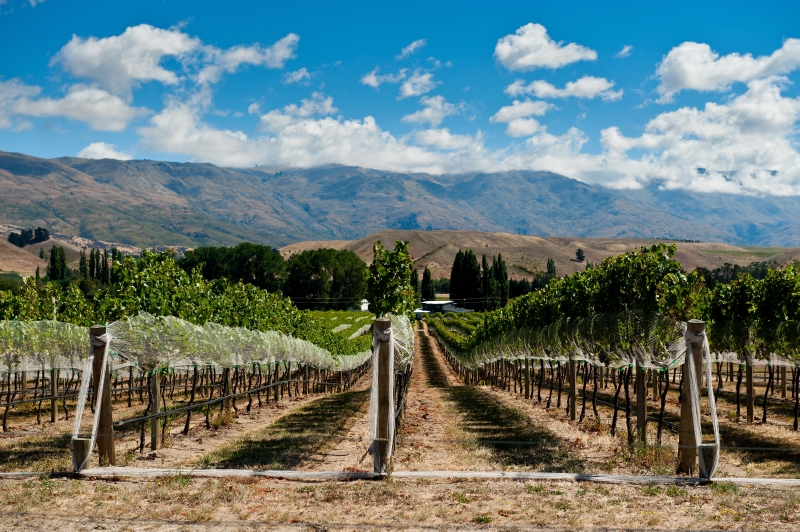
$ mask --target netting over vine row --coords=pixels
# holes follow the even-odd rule
[[[430,329],[442,346],[469,369],[499,360],[542,359],[556,361],[585,361],[591,364],[616,368],[638,363],[642,368],[665,369],[684,364],[686,349],[686,323],[658,314],[644,315],[635,311],[617,314],[600,314],[585,318],[562,318],[545,327],[515,329],[482,342],[473,342],[471,337],[452,330],[452,324],[445,325],[435,317],[430,320]],[[716,341],[710,354],[710,362],[732,362],[753,365],[795,365],[800,358],[800,328],[797,323],[787,322],[779,330],[780,342],[771,342],[779,348],[770,351],[754,332],[755,327],[745,328],[746,342],[729,342],[731,330],[742,330],[735,324],[724,324],[717,327]]]
[[[242,328],[233,328],[211,323],[200,326],[175,317],[155,317],[145,312],[122,321],[115,322],[107,326],[112,370],[132,366],[145,370],[161,367],[177,368],[198,365],[211,365],[224,368],[247,364],[272,364],[278,362],[294,362],[337,371],[346,371],[358,367],[370,358],[371,350],[347,356],[338,356],[309,342],[275,331],[260,332]],[[74,368],[82,369],[90,350],[89,328],[53,321],[0,321],[0,360],[3,370],[11,372]]]

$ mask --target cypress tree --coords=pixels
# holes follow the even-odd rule
[[[80,262],[79,269],[80,275],[83,280],[88,280],[89,271],[88,270],[88,265],[86,255],[85,248],[81,250],[80,257]]]
[[[458,300],[463,298],[463,271],[464,253],[459,249],[455,257],[451,271],[450,282],[450,299],[457,303]]]
[[[102,282],[106,283],[110,283],[109,257],[109,253],[106,248],[103,252],[102,263],[101,261],[102,267]]]
[[[96,263],[95,250],[90,248],[89,252],[88,265],[88,269],[89,277],[96,280]]]
[[[499,296],[499,303],[502,308],[508,303],[510,288],[506,264],[502,258],[502,254],[498,254],[498,258],[493,268],[494,278],[498,284]]]
[[[430,271],[426,266],[423,273],[421,289],[423,301],[424,300],[432,301],[436,299],[436,288],[432,278],[432,275]]]
[[[67,279],[69,275],[69,271],[67,267],[66,256],[65,251],[63,247],[59,247],[59,266],[60,276],[59,280],[63,280]]]
[[[463,284],[464,288],[463,299],[465,298],[464,307],[476,310],[481,308],[481,270],[476,256],[472,250],[468,250],[465,254],[463,268]]]
[[[60,277],[58,269],[58,257],[57,246],[53,245],[51,249],[48,268],[47,275],[52,280],[58,280]]]

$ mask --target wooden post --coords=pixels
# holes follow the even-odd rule
[[[58,391],[58,380],[59,372],[58,368],[51,368],[50,385],[50,393],[51,397],[50,414],[50,422],[55,423],[57,419],[58,408],[57,399],[56,399]]]
[[[232,377],[231,373],[230,368],[223,368],[223,376],[224,388],[223,397],[232,393]],[[232,408],[232,398],[229,397],[223,400],[223,410],[228,413]]]
[[[691,392],[687,370],[687,364],[683,365],[684,372],[683,387],[681,399],[681,408],[680,425],[677,474],[691,475],[696,470],[697,454],[696,446],[701,442],[695,442],[693,404],[699,397],[695,398]],[[702,342],[692,342],[691,351],[687,345],[687,357],[692,355],[695,368],[695,374],[698,380],[698,386],[701,381],[703,346]],[[705,322],[698,320],[690,320],[687,324],[689,331],[697,334],[705,331],[706,326]]]
[[[27,375],[27,371],[21,371],[20,397],[23,401],[24,400],[26,396],[27,382],[28,382]],[[785,370],[784,372],[784,378],[785,376]],[[785,378],[784,381],[785,383]]]
[[[531,399],[530,390],[530,379],[531,377],[529,360],[527,357],[525,360],[525,399]]]
[[[780,369],[781,383],[781,395],[783,399],[787,398],[787,367],[782,365]]]
[[[752,423],[754,418],[754,401],[753,378],[753,366],[749,364],[746,364],[746,396],[747,418],[747,423]]]
[[[154,415],[160,412],[160,374],[158,370],[154,370],[152,374],[151,383],[151,406],[150,415]],[[150,418],[151,438],[151,450],[155,451],[159,449],[161,445],[160,428],[159,418]]]
[[[375,472],[381,474],[386,473],[386,459],[388,455],[388,446],[390,437],[389,428],[389,416],[394,414],[390,412],[391,398],[390,390],[392,358],[393,354],[389,351],[389,339],[384,340],[379,338],[378,369],[377,395],[378,399],[376,440],[373,445]],[[379,318],[374,321],[375,334],[380,335],[379,330],[386,331],[391,329],[391,321],[386,318]]]
[[[637,359],[636,366],[636,383],[637,405],[637,426],[638,438],[641,443],[646,444],[647,407],[647,392],[646,371],[642,368]]]
[[[569,375],[569,398],[570,418],[573,422],[577,420],[577,363],[573,360],[569,360],[568,367]]]
[[[98,397],[98,389],[102,368],[103,357],[106,349],[105,345],[96,345],[100,342],[92,341],[94,357],[93,366],[93,382],[97,384],[95,388],[95,415],[100,416],[98,427],[97,440],[98,455],[101,465],[116,465],[113,429],[113,417],[111,399],[111,389],[112,385],[110,373],[110,359],[107,363],[106,367],[105,384],[103,388],[102,396]],[[106,334],[106,326],[92,326],[89,334],[95,338]]]

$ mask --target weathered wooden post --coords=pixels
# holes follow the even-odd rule
[[[149,413],[151,415],[155,415],[159,413],[160,409],[160,373],[157,369],[153,371],[151,381],[151,409]],[[161,445],[160,428],[159,418],[155,417],[150,419],[151,437],[151,450],[155,451],[159,449]]]
[[[781,366],[780,370],[781,380],[781,395],[783,399],[787,398],[787,366]]]
[[[21,374],[20,397],[23,401],[24,400],[26,396],[27,384],[28,381],[27,376],[27,371],[22,371]]]
[[[695,470],[697,459],[697,445],[702,442],[695,442],[694,423],[700,421],[694,419],[694,409],[695,401],[699,401],[699,397],[694,397],[691,390],[686,362],[683,366],[684,375],[681,402],[681,408],[680,425],[677,474],[691,475]],[[693,357],[695,373],[699,387],[701,382],[703,355],[703,342],[692,342],[687,348],[686,357]],[[695,334],[704,333],[707,324],[699,320],[690,320],[687,324],[688,330]]]
[[[57,399],[56,399],[58,391],[58,380],[59,372],[58,368],[52,368],[50,378],[50,393],[51,397],[50,412],[50,422],[55,423],[57,419],[58,408]]]
[[[374,323],[374,333],[378,338],[378,352],[377,361],[378,365],[377,376],[378,382],[372,385],[377,385],[377,396],[378,402],[376,426],[376,434],[373,446],[375,473],[383,474],[386,472],[390,435],[389,429],[391,412],[391,392],[390,388],[392,376],[393,356],[389,349],[390,345],[389,337],[392,333],[390,320],[386,318],[377,318]]]
[[[568,365],[569,393],[569,398],[570,420],[575,421],[577,420],[577,363],[573,360],[569,360]]]
[[[641,443],[646,444],[647,407],[647,391],[646,372],[641,366],[637,359],[636,366],[636,382],[637,408],[637,426],[638,438]]]
[[[525,372],[524,376],[525,380],[525,390],[524,395],[526,400],[531,398],[530,391],[530,384],[531,376],[529,360],[528,358],[525,358]]]
[[[98,389],[101,376],[103,361],[106,351],[106,344],[108,340],[100,341],[100,337],[106,336],[106,326],[91,326],[90,331],[94,355],[93,366],[93,381],[95,385],[95,415],[100,416],[98,425],[97,444],[100,465],[116,465],[113,426],[113,417],[111,399],[111,379],[110,372],[111,366],[110,359],[106,364],[105,382],[100,398]]]
[[[230,368],[223,368],[223,377],[224,389],[223,396],[229,396],[232,392],[232,377],[231,373]],[[226,397],[223,401],[223,410],[228,413],[232,408],[232,397]],[[289,384],[289,389],[291,389],[291,384]]]
[[[753,368],[752,364],[746,363],[746,396],[747,418],[747,423],[752,423],[754,418],[754,399],[753,376]]]

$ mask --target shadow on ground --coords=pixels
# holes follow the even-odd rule
[[[441,388],[447,397],[463,415],[462,429],[474,437],[474,443],[490,450],[493,458],[501,467],[517,466],[539,471],[581,473],[586,471],[586,464],[578,457],[563,448],[565,443],[553,432],[544,427],[534,425],[528,417],[514,409],[506,406],[486,392],[475,386],[449,386],[444,372],[433,351],[431,338],[422,332],[421,342],[422,362],[428,377],[428,385]]]
[[[57,435],[39,435],[27,437],[0,446],[0,471],[27,471],[48,472],[53,470],[60,471],[72,469],[71,462],[70,447],[71,435],[67,434]]]
[[[204,468],[234,468],[279,470],[296,469],[312,456],[329,448],[340,438],[345,437],[357,419],[355,414],[364,408],[369,399],[369,390],[363,391],[351,391],[322,397],[302,407],[271,424],[248,435],[244,438],[219,450],[207,454],[199,459],[199,465]]]

